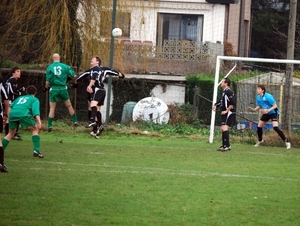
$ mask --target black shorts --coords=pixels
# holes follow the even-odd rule
[[[90,102],[92,99],[93,93],[91,93],[87,92],[87,100]]]
[[[226,125],[231,126],[234,122],[236,118],[236,114],[234,113],[228,113],[224,115],[221,115],[221,125]]]
[[[95,90],[93,94],[92,95],[91,101],[96,101],[99,103],[96,105],[100,106],[104,105],[104,101],[106,96],[106,90],[103,88],[95,88]]]
[[[3,117],[1,113],[0,115],[0,123],[1,121],[0,126],[0,133],[4,132],[3,131],[3,122],[2,124],[3,120]]]
[[[278,121],[278,114],[276,113],[272,114],[263,114],[260,119],[262,121],[266,122],[270,120],[271,118],[271,121]]]

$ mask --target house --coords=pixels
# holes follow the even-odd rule
[[[209,48],[215,48],[215,44],[219,44],[224,45],[225,41],[231,42],[238,57],[249,57],[251,28],[251,0],[187,0],[183,1],[175,0],[141,1],[137,0],[135,1],[124,1],[128,10],[124,12],[131,19],[122,20],[123,23],[119,25],[123,31],[123,38],[128,43],[133,42],[133,44],[144,44],[162,47],[170,41],[185,42],[196,42],[195,49],[204,43],[208,43]],[[215,55],[224,53],[221,51],[212,51]]]
[[[88,27],[86,23],[80,24],[81,32],[86,37],[82,37],[84,51],[83,56],[83,62],[88,61],[90,57],[88,48],[93,48],[90,52],[100,52],[104,65],[108,65],[108,54],[101,54],[110,52],[112,15],[112,2],[117,2],[116,26],[122,29],[122,36],[114,39],[115,51],[115,66],[126,73],[136,72],[141,73],[156,72],[182,75],[199,73],[200,71],[209,73],[214,70],[215,55],[233,55],[246,58],[250,55],[251,31],[251,0],[155,0],[151,1],[133,0],[114,0],[107,5],[97,5],[96,0],[94,6],[90,6],[89,10],[83,11],[89,4],[79,7],[78,12],[79,21],[88,21]],[[230,43],[233,47],[228,51],[224,53],[224,43]],[[95,50],[93,40],[99,40],[103,43]]]
[[[104,53],[101,57],[104,65],[108,65],[108,54],[110,44],[114,42],[114,67],[119,69],[127,74],[133,74],[143,79],[141,74],[162,75],[177,75],[196,74],[205,70],[212,72],[215,68],[215,64],[214,60],[216,55],[224,55],[224,46],[225,42],[231,43],[233,47],[233,52],[242,57],[249,56],[251,27],[251,0],[157,0],[153,1],[131,0],[118,0],[117,9],[116,27],[122,28],[123,35],[111,42],[111,26],[104,26],[111,24],[108,18],[111,18],[111,6],[102,7],[102,11],[99,10],[100,18],[100,40],[108,45],[99,47],[99,52]],[[155,95],[162,95],[165,102],[169,102],[169,96],[173,87],[161,94],[159,85]],[[176,86],[182,94],[182,98],[184,98],[184,87]],[[89,55],[86,60],[88,63]],[[84,54],[89,53],[86,50]],[[94,21],[90,19],[87,21]]]

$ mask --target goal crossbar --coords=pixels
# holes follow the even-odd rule
[[[216,63],[216,67],[214,85],[213,99],[212,103],[216,103],[217,102],[217,98],[219,83],[220,62],[221,60],[238,61],[257,62],[276,63],[295,64],[300,64],[300,60],[277,59],[259,58],[238,57],[222,56],[217,56]],[[213,143],[214,133],[215,122],[216,112],[212,110],[211,116],[210,133],[209,139],[209,143]]]

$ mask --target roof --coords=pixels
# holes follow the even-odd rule
[[[186,80],[185,76],[179,75],[171,75],[153,74],[126,74],[125,77],[128,78],[135,78],[152,80],[165,81],[183,82],[186,82]]]

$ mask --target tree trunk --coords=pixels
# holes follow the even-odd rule
[[[291,121],[292,117],[293,101],[293,90],[292,86],[293,82],[293,64],[287,64],[286,69],[286,78],[284,88],[284,102],[285,104],[283,114],[283,127],[281,127],[289,133],[291,132]],[[290,0],[289,26],[288,32],[287,51],[287,59],[294,60],[295,38],[296,23],[297,7],[297,0]]]

